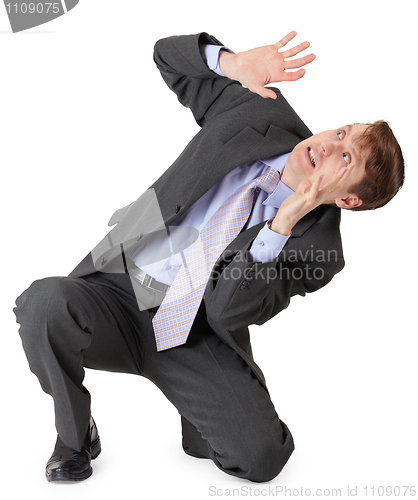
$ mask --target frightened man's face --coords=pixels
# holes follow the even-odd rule
[[[301,142],[294,148],[285,164],[281,180],[289,187],[295,191],[302,180],[307,179],[313,181],[319,175],[324,174],[321,186],[325,185],[331,178],[336,170],[348,166],[352,168],[340,188],[332,193],[327,203],[335,203],[342,208],[352,208],[361,204],[355,193],[351,193],[349,188],[362,180],[365,174],[365,156],[356,142],[359,137],[366,129],[368,125],[360,124],[347,125],[337,129],[316,134]]]

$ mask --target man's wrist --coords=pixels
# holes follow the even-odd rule
[[[236,54],[222,48],[219,52],[218,66],[222,73],[227,77],[233,79],[233,73],[235,65]]]
[[[247,262],[259,262],[263,263],[270,262],[276,258],[280,253],[288,240],[289,236],[277,233],[269,229],[268,225],[272,220],[271,218],[261,229],[252,243],[247,254]]]
[[[268,225],[269,229],[275,232],[284,236],[289,236],[293,227],[291,224],[282,222],[283,221],[276,221],[276,219],[273,219]]]

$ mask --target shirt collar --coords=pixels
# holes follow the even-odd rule
[[[295,192],[282,182],[280,180],[275,190],[264,200],[262,204],[266,206],[272,206],[276,208],[279,208],[282,202],[289,196]],[[281,175],[286,162],[288,157],[289,157],[290,153],[261,159],[262,162],[271,167],[277,170]]]

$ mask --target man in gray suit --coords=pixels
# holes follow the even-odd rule
[[[263,324],[289,305],[291,296],[315,291],[328,283],[344,264],[339,227],[340,209],[362,210],[383,207],[403,184],[404,166],[401,150],[389,126],[384,121],[368,125],[349,125],[313,136],[276,88],[264,88],[267,83],[301,78],[305,71],[285,72],[306,65],[314,59],[313,55],[287,60],[309,47],[308,43],[279,52],[297,33],[291,33],[275,44],[235,55],[209,34],[172,37],[156,42],[154,58],[163,78],[182,104],[190,108],[201,129],[170,168],[136,201],[114,213],[109,223],[115,226],[69,276],[37,280],[17,299],[15,311],[26,356],[44,391],[53,396],[58,435],[55,450],[47,465],[46,476],[49,481],[82,480],[92,475],[91,461],[101,452],[100,438],[90,412],[90,395],[83,385],[84,367],[139,374],[154,382],[177,408],[182,418],[183,450],[194,457],[209,458],[224,472],[254,481],[269,481],[281,471],[295,447],[289,429],[279,418],[268,393],[263,374],[252,358],[248,325]],[[251,209],[244,222],[216,255],[184,339],[169,347],[158,347],[157,321],[175,284],[176,275],[193,268],[191,249],[222,208],[249,184],[251,191]],[[162,321],[169,337],[183,319]],[[226,230],[223,222],[214,234],[223,236]],[[269,189],[258,179],[273,179]],[[235,215],[223,214],[223,221]]]

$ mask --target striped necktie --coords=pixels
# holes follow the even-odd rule
[[[156,340],[157,351],[165,350],[185,343],[201,302],[208,279],[212,268],[220,254],[239,233],[249,217],[253,204],[254,192],[257,187],[269,193],[273,192],[277,186],[280,179],[280,173],[269,166],[262,176],[249,182],[241,187],[232,194],[208,221],[193,244],[187,256],[187,265],[182,265],[165,297],[152,321]]]

